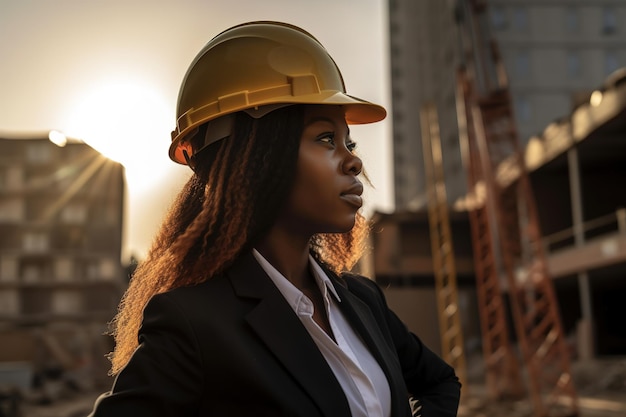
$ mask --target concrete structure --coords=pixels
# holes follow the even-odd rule
[[[509,76],[520,141],[526,148],[526,159],[537,198],[542,230],[546,238],[550,267],[563,308],[565,328],[569,335],[578,337],[578,353],[583,357],[626,351],[626,335],[616,333],[622,326],[612,320],[624,314],[613,311],[621,305],[614,299],[624,296],[623,274],[626,251],[623,245],[624,201],[623,185],[626,151],[623,147],[625,113],[623,77],[615,70],[626,65],[626,29],[618,23],[626,21],[626,4],[621,0],[487,0],[489,26],[498,44]],[[395,293],[414,288],[425,289],[434,274],[427,268],[430,253],[419,111],[424,103],[435,102],[439,115],[447,193],[450,203],[459,207],[467,194],[465,173],[459,149],[455,94],[456,70],[460,62],[460,44],[471,40],[461,38],[455,24],[458,15],[457,0],[389,0],[389,30],[392,94],[393,148],[396,214],[378,214],[374,244],[374,275],[387,285],[391,304],[399,308]],[[404,317],[419,332],[432,332],[436,310],[433,306],[428,315],[416,310]],[[470,245],[467,228],[453,226],[455,246]],[[418,309],[430,303],[431,294],[414,298],[413,308]],[[500,168],[501,181],[513,181],[515,177],[504,163]],[[471,261],[466,256],[458,262]]]
[[[532,137],[525,148],[525,160],[533,187],[550,271],[560,303],[564,329],[579,357],[583,359],[597,355],[623,355],[626,351],[626,333],[623,323],[623,301],[626,297],[626,209],[626,162],[626,68],[610,77],[569,114],[545,127],[540,134]],[[401,306],[405,319],[413,329],[426,334],[433,346],[438,346],[437,336],[434,332],[436,309],[432,300],[434,292],[428,221],[426,211],[398,212],[391,214],[378,213],[374,219],[374,274],[379,282],[386,286],[390,304],[395,307],[407,301],[402,289],[416,288],[420,290],[409,307]],[[478,320],[472,288],[471,239],[467,217],[458,212],[450,219],[461,294],[467,309],[465,315],[469,341],[480,338],[473,320]],[[502,185],[516,180],[515,172],[505,160],[498,168],[498,180]],[[420,311],[431,304],[426,314]]]
[[[562,304],[562,314],[565,328],[578,337],[579,355],[585,358],[595,355],[626,354],[626,332],[622,323],[623,312],[622,301],[626,294],[626,213],[626,195],[624,185],[626,178],[626,67],[614,73],[581,104],[566,117],[550,124],[538,135],[531,138],[526,148],[526,164],[531,170],[531,180],[538,205],[545,246],[548,252],[549,268]]]
[[[105,375],[108,364],[103,356],[111,347],[111,342],[102,335],[114,314],[126,281],[121,264],[121,253],[124,189],[124,170],[121,165],[106,158],[82,142],[69,142],[61,147],[44,138],[27,139],[0,139],[0,341],[0,363],[21,363],[34,374],[41,374],[53,369],[88,375],[91,368],[100,367],[94,374]]]
[[[521,141],[525,142],[554,120],[568,113],[589,95],[593,87],[602,83],[605,77],[620,67],[626,66],[626,29],[619,23],[626,21],[626,4],[621,0],[488,0],[492,33],[497,40],[508,71]],[[391,65],[395,195],[396,208],[400,210],[424,208],[425,191],[423,161],[420,142],[419,107],[428,100],[436,103],[439,114],[448,197],[452,202],[465,194],[466,182],[458,145],[455,99],[455,71],[459,62],[459,36],[454,22],[456,0],[389,0],[390,61]]]

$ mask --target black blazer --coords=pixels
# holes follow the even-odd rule
[[[245,255],[225,273],[197,286],[181,288],[154,296],[145,308],[143,323],[139,333],[139,346],[128,364],[118,375],[110,392],[104,394],[97,400],[91,416],[256,416],[350,417],[350,410],[342,389],[324,358],[294,312],[250,252]],[[366,278],[354,275],[337,276],[327,271],[341,299],[340,307],[379,363],[390,384],[393,417],[410,417],[409,394],[421,401],[423,417],[456,416],[461,386],[452,368],[432,352],[389,310],[378,286]]]

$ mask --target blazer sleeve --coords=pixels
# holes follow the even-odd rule
[[[191,415],[197,412],[198,403],[203,385],[202,368],[197,341],[190,325],[177,305],[169,299],[167,294],[159,294],[152,298],[144,310],[144,318],[139,334],[139,345],[126,367],[118,375],[111,390],[98,398],[90,417],[163,416],[180,416]]]
[[[395,348],[401,367],[404,380],[410,395],[419,402],[420,412],[415,414],[425,417],[452,417],[457,415],[461,385],[455,373],[454,369],[433,352],[414,334],[410,332],[406,326],[388,306],[384,294],[378,285],[365,277],[355,276],[353,277],[367,288],[365,297],[370,300],[370,307],[379,321],[384,333],[386,328]]]

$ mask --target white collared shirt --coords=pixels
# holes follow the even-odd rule
[[[330,325],[336,342],[313,320],[314,306],[311,300],[290,282],[257,251],[253,250],[254,256],[285,298],[317,345],[344,391],[353,417],[389,417],[391,409],[391,395],[388,382],[381,368],[364,343],[352,328],[337,305],[341,301],[331,281],[314,259],[309,256],[309,263],[316,281],[321,291]]]

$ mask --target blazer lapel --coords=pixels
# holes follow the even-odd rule
[[[405,384],[401,377],[402,373],[401,367],[395,358],[396,352],[392,350],[386,342],[378,324],[371,310],[367,304],[350,292],[342,282],[342,279],[327,270],[327,274],[332,278],[338,293],[341,298],[340,307],[356,331],[362,338],[381,367],[387,378],[390,387],[392,399],[392,415],[402,415],[405,410],[408,403],[408,393]]]
[[[342,310],[359,335],[362,337],[372,353],[389,379],[391,376],[391,370],[397,368],[390,360],[395,353],[389,348],[369,307],[361,300],[339,284],[336,288],[341,299],[340,305]]]
[[[251,253],[242,256],[239,262],[232,267],[228,273],[236,294],[241,297],[260,299],[259,303],[246,316],[247,321],[267,347],[309,395],[318,406],[324,416],[349,416],[350,412],[348,404],[342,389],[320,351],[292,309]]]

